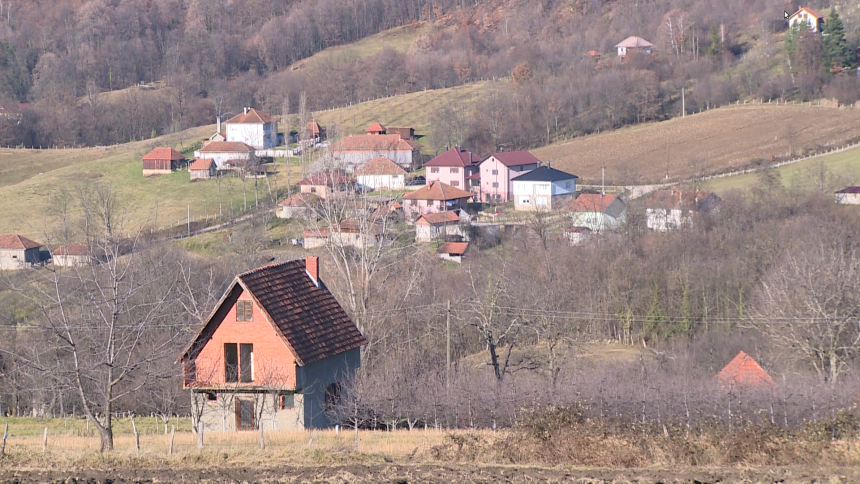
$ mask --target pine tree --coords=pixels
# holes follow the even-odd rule
[[[854,57],[846,39],[845,34],[844,26],[838,13],[835,8],[832,8],[829,16],[824,25],[822,44],[822,64],[825,70],[829,70],[832,66],[845,67],[851,67],[854,62]]]
[[[719,32],[717,27],[715,24],[711,24],[710,29],[710,38],[711,44],[710,51],[712,55],[717,56],[721,53],[722,47]]]

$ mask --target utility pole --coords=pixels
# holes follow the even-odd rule
[[[190,236],[190,205],[187,205],[187,236],[191,237]]]
[[[602,173],[601,178],[602,176],[602,180],[601,187],[602,185],[601,192],[601,196],[605,196],[605,167],[606,166],[602,167]]]
[[[669,139],[667,136],[666,143],[666,180],[670,179],[669,178]]]
[[[451,343],[450,320],[450,300],[447,301],[446,320],[446,390],[450,390],[450,378],[451,356]]]
[[[685,89],[686,88],[682,87],[682,118],[684,118],[686,113],[685,104]]]

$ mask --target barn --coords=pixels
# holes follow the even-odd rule
[[[158,147],[151,151],[142,158],[143,166],[143,175],[147,176],[170,173],[183,167],[186,163],[186,159],[184,155],[173,149],[168,147]]]

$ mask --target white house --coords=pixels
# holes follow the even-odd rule
[[[793,27],[796,25],[805,25],[810,30],[814,32],[818,32],[822,31],[825,20],[824,16],[809,7],[800,6],[798,10],[789,16],[789,28]]]
[[[618,44],[616,46],[618,57],[625,57],[626,55],[638,52],[646,54],[652,54],[653,44],[643,38],[636,36],[630,36]]]
[[[646,222],[649,229],[660,231],[666,231],[692,225],[694,214],[701,212],[707,212],[715,209],[721,200],[715,194],[696,190],[678,190],[674,188],[670,190],[656,190],[646,202]]]
[[[572,220],[572,226],[586,228],[590,231],[598,232],[616,230],[626,219],[626,210],[624,202],[617,195],[595,194],[582,193],[566,207]]]
[[[429,241],[437,239],[443,239],[454,236],[467,240],[469,235],[463,230],[461,223],[469,223],[470,217],[463,211],[448,211],[444,212],[432,213],[422,215],[415,221],[416,241]]]
[[[836,192],[836,204],[860,205],[860,186],[852,186]]]
[[[214,141],[209,143],[194,153],[195,158],[200,159],[212,159],[216,164],[218,169],[226,169],[249,160],[255,149],[243,142],[219,141]]]
[[[527,211],[550,210],[557,208],[560,201],[574,196],[576,191],[576,182],[577,176],[547,166],[543,166],[512,178],[512,186],[515,205],[515,209],[519,211]]]
[[[15,270],[27,268],[40,262],[40,250],[41,244],[25,237],[15,234],[5,234],[0,236],[0,270]]]
[[[258,111],[253,108],[244,108],[242,113],[231,118],[225,122],[226,128],[226,141],[244,143],[257,149],[267,149],[272,148],[278,145],[278,119]]]
[[[355,170],[357,181],[360,186],[375,189],[387,189],[391,190],[404,189],[406,172],[403,168],[392,160],[386,157],[376,157]]]
[[[71,243],[62,245],[55,249],[52,254],[52,260],[55,266],[68,267],[83,266],[93,264],[98,261],[90,255],[87,245],[83,244]]]
[[[458,263],[462,263],[462,260],[469,248],[469,242],[442,242],[437,249],[437,257],[444,260]]]

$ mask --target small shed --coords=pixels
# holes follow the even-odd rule
[[[17,234],[5,234],[0,236],[0,270],[17,270],[26,268],[41,262],[40,250],[41,244],[32,240]]]
[[[217,172],[217,164],[213,159],[207,158],[201,158],[194,161],[189,167],[190,180],[205,179],[209,179],[215,176]]]
[[[836,204],[856,205],[860,205],[860,186],[852,186],[836,192]]]
[[[436,253],[438,257],[444,260],[461,263],[469,247],[469,242],[444,242],[439,245]]]
[[[365,133],[372,135],[382,135],[387,134],[387,129],[382,125],[379,122],[375,122],[366,128]]]
[[[307,193],[297,193],[279,203],[276,213],[277,217],[282,219],[303,218],[307,217],[313,214],[312,204],[318,203],[319,199],[316,195]]]
[[[457,237],[466,238],[466,234],[461,227],[461,219],[456,211],[445,211],[447,212],[430,213],[422,215],[415,221],[416,241],[428,241],[436,239],[444,239],[447,237]],[[463,214],[468,220],[468,215]]]
[[[184,155],[173,149],[168,147],[158,147],[151,151],[142,158],[143,166],[143,175],[148,176],[173,172],[181,168],[185,165],[186,160]]]
[[[638,36],[630,36],[618,44],[616,46],[618,57],[624,57],[629,54],[636,53],[651,54],[654,46],[652,43]]]
[[[60,245],[53,251],[52,258],[54,265],[64,267],[72,267],[89,265],[97,261],[89,253],[87,245],[75,243]]]

